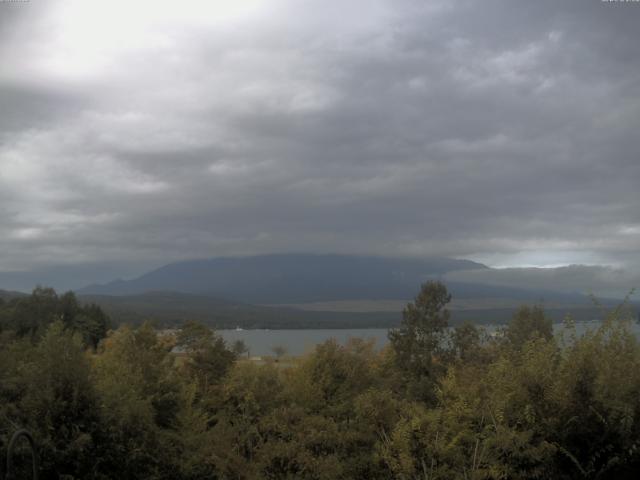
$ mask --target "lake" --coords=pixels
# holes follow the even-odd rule
[[[301,355],[314,349],[315,345],[332,338],[336,339],[340,344],[345,344],[349,338],[375,339],[377,348],[382,348],[388,341],[388,329],[380,328],[373,328],[369,329],[325,329],[255,330],[217,330],[229,344],[237,340],[243,340],[249,349],[252,356],[273,355],[272,348],[276,346],[283,346],[289,355]],[[596,328],[600,322],[595,321],[591,322],[581,322],[576,324],[576,329],[579,335],[590,329]],[[632,329],[636,335],[640,337],[640,325],[636,322],[632,324]],[[483,326],[487,331],[492,332],[501,326]],[[554,328],[558,333],[562,328],[562,324],[555,324]]]
[[[301,355],[314,349],[315,345],[334,337],[339,343],[344,344],[350,338],[372,338],[376,340],[376,345],[380,348],[386,344],[388,329],[373,329],[302,329],[280,330],[218,330],[217,332],[230,344],[237,340],[243,340],[249,349],[252,356],[273,355],[272,348],[276,346],[281,346],[285,348],[288,355]]]

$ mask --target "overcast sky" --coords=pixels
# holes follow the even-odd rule
[[[640,2],[573,1],[235,0],[0,2],[0,272],[58,267],[81,269],[88,277],[131,275],[176,259],[278,252],[329,252],[411,256],[440,255],[468,258],[501,267],[597,265],[596,274],[618,272],[625,283],[635,281],[640,271]]]

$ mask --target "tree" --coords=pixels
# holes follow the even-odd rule
[[[344,346],[340,345],[335,339],[329,339],[321,344],[317,345],[314,352],[303,359],[299,367],[291,377],[297,379],[292,386],[296,389],[294,397],[305,402],[311,409],[329,409],[336,415],[351,415],[353,410],[352,400],[372,385],[374,376],[372,370],[374,353],[373,342],[360,340],[351,340]]]
[[[99,403],[90,376],[90,365],[86,356],[80,335],[65,329],[62,321],[56,321],[47,328],[41,341],[29,351],[17,380],[24,384],[25,391],[17,409],[25,416],[23,424],[32,429],[37,441],[40,459],[41,473],[42,478],[58,478],[72,475],[76,478],[90,477],[95,465],[94,458],[102,426],[99,422]]]
[[[198,322],[190,321],[185,323],[177,337],[177,345],[184,348],[189,357],[184,367],[189,375],[197,381],[201,392],[206,391],[210,385],[218,384],[222,379],[236,359],[236,354],[228,349],[224,339],[208,327]]]
[[[216,392],[213,427],[211,431],[215,440],[209,444],[207,457],[216,460],[216,469],[222,473],[219,478],[240,479],[263,478],[257,475],[255,457],[265,440],[265,434],[260,432],[259,424],[263,418],[282,405],[282,386],[280,374],[273,364],[256,365],[251,362],[238,362],[231,368],[220,389]]]
[[[94,362],[94,382],[103,407],[101,412],[105,428],[99,468],[113,478],[171,478],[170,474],[160,475],[171,467],[173,448],[167,441],[174,429],[181,406],[181,382],[173,367],[173,360],[166,346],[148,322],[134,330],[127,326],[120,327],[102,343],[100,351]]]
[[[92,304],[84,306],[79,304],[74,293],[70,291],[59,297],[53,289],[37,286],[30,296],[13,300],[0,313],[0,321],[4,328],[12,331],[19,337],[28,337],[35,341],[44,333],[50,324],[56,321],[61,321],[64,328],[72,332],[79,332],[85,346],[95,349],[101,339],[105,337],[110,325],[110,319],[98,305]]]
[[[281,345],[277,345],[271,348],[272,352],[276,355],[276,361],[278,361],[287,353],[287,349],[283,346]]]
[[[37,286],[29,297],[21,298],[17,300],[14,304],[8,321],[10,330],[13,330],[18,337],[28,337],[35,341],[39,337],[43,334],[47,326],[59,318],[59,299],[54,289],[40,286]]]
[[[444,343],[450,315],[444,307],[450,302],[451,296],[443,283],[436,281],[431,281],[422,285],[421,289],[415,300],[407,305],[403,312],[403,317],[400,327],[389,332],[389,338],[394,354],[396,365],[407,377],[409,390],[421,400],[434,401],[433,388],[438,374],[442,373],[442,369],[438,364],[439,360],[435,357],[445,354]]]
[[[553,338],[553,328],[551,318],[546,317],[542,307],[537,305],[533,307],[522,306],[515,312],[505,332],[505,338],[511,347],[517,349],[521,349],[526,342],[536,338],[543,338],[548,340]]]
[[[481,330],[474,325],[468,322],[466,322],[454,328],[451,337],[451,343],[452,353],[461,361],[466,362],[478,356],[481,352]]]
[[[239,357],[246,353],[249,355],[249,349],[247,345],[246,345],[244,341],[239,339],[234,342],[231,349],[236,356]]]
[[[183,325],[178,334],[176,341],[176,345],[183,348],[189,352],[193,352],[199,350],[212,343],[214,336],[212,329],[199,322],[193,321],[186,321]]]
[[[92,306],[87,313],[82,313],[75,318],[75,330],[80,333],[86,346],[95,350],[98,346],[99,342],[106,337],[110,323],[108,318],[99,307]]]

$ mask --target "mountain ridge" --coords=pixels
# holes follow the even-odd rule
[[[104,284],[93,284],[75,291],[80,294],[127,295],[138,294],[150,291],[171,291],[201,295],[211,295],[230,300],[248,303],[271,303],[320,301],[328,299],[379,298],[389,295],[393,298],[410,298],[419,284],[429,279],[435,279],[450,271],[490,268],[474,261],[436,257],[421,259],[329,254],[274,254],[242,257],[224,257],[189,260],[171,263],[153,270],[131,280],[117,280]]]
[[[442,280],[448,272],[492,269],[482,264],[468,260],[434,257],[419,259],[330,254],[272,254],[241,257],[224,257],[188,260],[166,264],[130,280],[117,279],[105,284],[94,284],[75,291],[80,295],[133,296],[153,292],[170,292],[212,297],[226,302],[256,305],[275,305],[338,301],[367,300],[407,300],[414,297],[422,283],[428,280]],[[446,283],[455,300],[479,300],[505,298],[526,303],[591,304],[591,300],[584,294],[448,280]]]

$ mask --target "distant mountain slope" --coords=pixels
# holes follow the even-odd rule
[[[414,259],[401,259],[365,256],[290,254],[196,260],[172,263],[129,281],[118,280],[104,285],[94,285],[78,290],[78,294],[132,295],[152,291],[169,291],[214,296],[240,302],[270,304],[365,298],[412,298],[422,282],[451,271],[489,268],[476,262],[446,258]]]
[[[27,295],[26,294],[21,292],[9,291],[0,289],[0,299],[5,300],[9,300],[13,298],[23,297]]]

